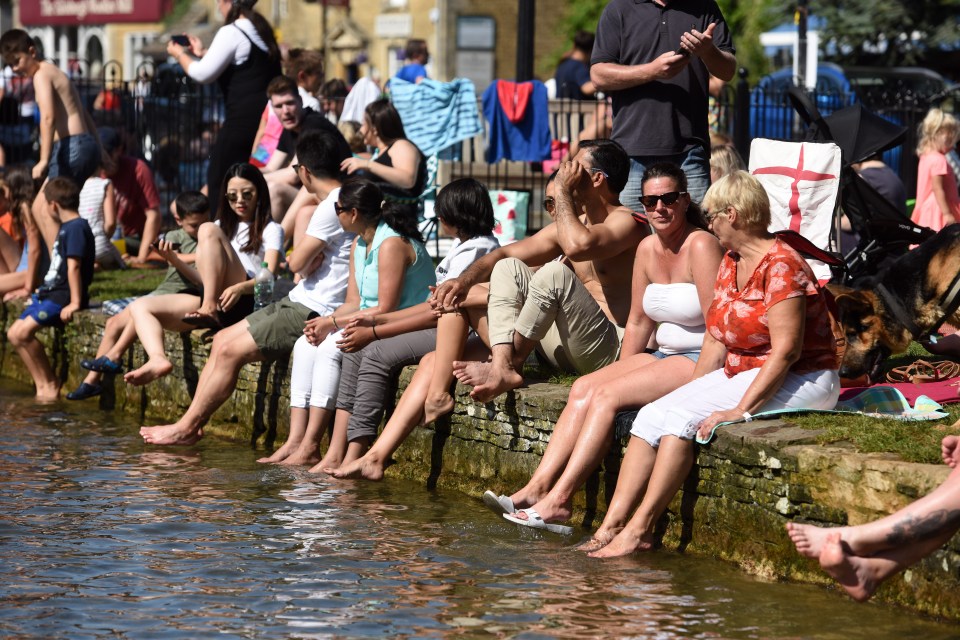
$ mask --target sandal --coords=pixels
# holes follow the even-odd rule
[[[917,360],[911,364],[891,369],[886,376],[886,381],[894,383],[907,383],[920,384],[930,382],[936,382],[960,376],[960,363],[947,360],[932,362]]]

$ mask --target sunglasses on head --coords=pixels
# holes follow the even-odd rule
[[[239,200],[248,201],[252,201],[255,197],[255,191],[245,190],[241,192],[227,192],[225,197],[229,202],[234,203]]]
[[[656,206],[658,200],[662,201],[667,206],[673,205],[682,195],[686,195],[687,192],[674,191],[658,195],[646,195],[641,197],[640,200],[641,204],[646,208],[652,208]]]

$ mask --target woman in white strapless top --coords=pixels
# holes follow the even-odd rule
[[[501,496],[499,504],[507,508],[510,499],[517,518],[529,520],[533,526],[570,519],[574,494],[603,459],[613,441],[614,419],[618,411],[636,409],[682,386],[691,379],[704,332],[704,316],[711,303],[722,253],[718,240],[708,232],[699,209],[686,191],[686,177],[681,168],[673,163],[658,163],[647,168],[642,181],[644,209],[655,234],[644,239],[637,248],[633,277],[632,304],[618,362],[576,380],[538,469],[525,487],[510,496]],[[660,350],[650,353],[645,349],[655,331]],[[623,467],[621,475],[631,471]]]

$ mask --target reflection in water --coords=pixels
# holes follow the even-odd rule
[[[417,485],[393,481],[374,485],[327,481],[302,471],[257,465],[257,452],[225,442],[203,441],[198,447],[169,450],[144,449],[132,420],[73,406],[34,407],[25,389],[0,386],[0,598],[4,603],[0,637],[201,637],[215,633],[229,637],[312,637],[453,636],[725,638],[815,637],[819,638],[952,637],[956,629],[872,605],[859,605],[823,589],[760,582],[718,562],[663,552],[601,563],[573,550],[568,542],[505,523],[462,495],[429,492]]]

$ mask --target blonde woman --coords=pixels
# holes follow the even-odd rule
[[[946,153],[952,149],[960,136],[960,125],[954,116],[935,108],[930,110],[919,128],[920,141],[917,148],[919,159],[916,204],[911,218],[915,223],[938,231],[944,227],[957,221],[960,216],[960,195],[958,191],[957,180],[947,161]]]

